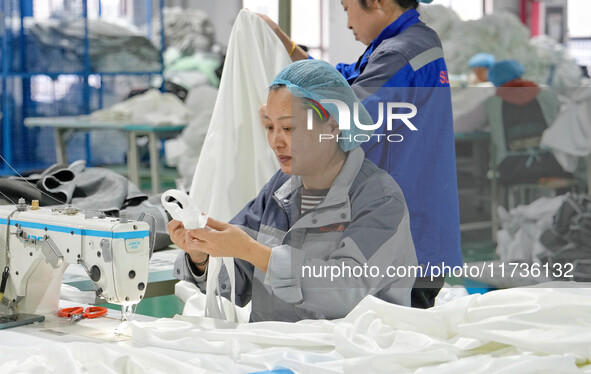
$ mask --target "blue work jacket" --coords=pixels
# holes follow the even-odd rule
[[[367,157],[388,172],[400,186],[404,194],[410,214],[411,228],[419,265],[430,266],[443,263],[452,266],[462,265],[462,256],[460,243],[459,210],[454,137],[450,88],[441,43],[436,33],[419,20],[419,13],[413,9],[406,12],[381,32],[355,64],[338,64],[336,67],[348,81],[377,124],[381,102],[386,112],[387,103],[398,102],[413,103],[417,109],[417,115],[408,120],[418,129],[413,131],[399,119],[393,121],[391,130],[387,129],[387,113],[384,113],[384,123],[374,134],[394,135],[389,142],[384,136],[380,139],[376,136],[362,145]],[[401,109],[398,113],[408,113],[410,109]]]

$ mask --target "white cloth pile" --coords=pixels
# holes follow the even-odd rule
[[[163,11],[166,48],[173,47],[181,51],[182,55],[191,55],[198,51],[209,51],[214,43],[215,39],[214,28],[207,13],[200,9],[184,9],[180,7],[165,7]],[[161,23],[158,16],[153,22],[153,39],[156,45],[160,45],[161,33]]]
[[[191,116],[191,112],[186,108],[184,103],[176,96],[170,93],[162,93],[155,89],[151,89],[146,92],[114,105],[108,108],[99,110],[94,112],[89,116],[92,120],[108,122],[124,122],[132,124],[147,124],[159,126],[187,124]]]
[[[565,171],[572,172],[576,170],[578,163],[580,157],[588,157],[591,153],[591,86],[585,86],[575,89],[570,97],[561,97],[565,102],[558,116],[552,125],[543,133],[541,145],[551,149],[555,157]],[[586,167],[591,168],[591,164]]]
[[[263,186],[278,169],[278,165],[273,153],[268,145],[264,131],[260,121],[259,109],[266,101],[269,85],[280,70],[291,62],[288,55],[280,41],[264,21],[253,12],[242,10],[236,20],[231,35],[218,95],[209,127],[190,189],[190,194],[200,208],[210,216],[219,220],[228,221],[249,201],[254,198]]]
[[[133,341],[138,344],[188,352],[199,355],[213,353],[226,358],[225,373],[244,365],[261,370],[282,366],[301,373],[390,373],[394,372],[407,373],[538,373],[542,372],[565,373],[589,372],[591,368],[591,329],[581,327],[591,325],[591,291],[586,288],[560,288],[568,284],[550,283],[538,288],[511,289],[464,297],[428,310],[420,310],[389,304],[371,296],[366,297],[345,319],[332,321],[302,321],[294,324],[281,322],[267,322],[233,325],[229,324],[219,329],[206,328],[183,321],[162,320],[150,323],[133,323]],[[203,359],[201,367],[215,370],[216,365]]]
[[[497,233],[497,245],[496,252],[499,256],[502,262],[517,262],[534,263],[539,262],[538,258],[546,251],[545,247],[540,243],[540,236],[547,229],[551,227],[553,217],[566,198],[565,194],[551,198],[543,197],[527,205],[520,205],[508,212],[503,207],[499,207],[498,212],[502,227]]]
[[[530,41],[530,32],[515,15],[508,13],[494,13],[474,21],[461,21],[454,11],[441,5],[419,6],[422,20],[436,31],[441,38],[449,72],[453,74],[465,73],[469,71],[468,62],[471,57],[477,53],[482,52],[493,54],[497,60],[504,59],[515,59],[523,64],[526,72],[524,78],[532,80],[540,84],[548,84],[553,87],[558,88],[578,87],[581,83],[582,75],[581,70],[574,61],[559,44],[548,38],[535,38]]]
[[[134,30],[132,25],[125,25],[121,22],[107,22],[101,19],[87,19],[90,62],[92,71],[108,72],[143,71],[159,71],[162,67],[160,63],[160,52],[145,36]],[[34,20],[27,17],[25,21],[25,31],[27,35],[28,71],[76,71],[84,69],[84,41],[86,33],[86,24],[84,19],[79,19],[72,21],[49,19],[43,20]]]
[[[425,310],[402,307],[368,296],[345,319],[330,321],[268,322],[237,324],[196,318],[197,325],[187,317],[130,323],[133,342],[103,343],[70,335],[60,336],[40,332],[36,326],[0,331],[0,373],[70,372],[231,373],[246,373],[285,367],[297,373],[477,373],[488,374],[591,373],[591,290],[582,284],[553,282],[533,287],[509,289],[458,298],[444,305]]]

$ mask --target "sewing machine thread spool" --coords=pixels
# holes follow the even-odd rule
[[[39,200],[32,200],[31,203],[31,210],[38,210],[39,208]]]

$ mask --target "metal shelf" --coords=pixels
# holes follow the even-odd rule
[[[163,11],[164,0],[158,0],[158,8],[161,46],[159,51],[160,69],[149,71],[94,71],[91,67],[90,47],[93,42],[89,38],[89,2],[93,9],[98,9],[98,14],[91,14],[103,20],[101,0],[0,0],[0,61],[0,87],[2,115],[0,121],[2,129],[0,133],[0,152],[8,163],[21,169],[38,168],[40,164],[47,166],[52,163],[53,151],[42,152],[54,144],[51,134],[40,133],[40,129],[28,129],[23,125],[26,117],[77,115],[84,115],[103,107],[103,98],[105,90],[115,85],[119,77],[138,77],[137,79],[146,79],[146,87],[154,76],[162,77],[164,68],[163,55],[165,45]],[[84,19],[83,54],[79,55],[75,65],[68,65],[74,58],[59,60],[58,64],[63,64],[62,68],[55,66],[61,71],[32,71],[27,69],[37,56],[27,56],[29,41],[36,42],[25,30],[25,22],[30,18],[36,18],[34,12],[42,9],[51,15],[61,3],[60,20]],[[121,7],[145,16],[147,35],[152,33],[152,0],[145,0],[145,4],[137,7],[130,6]],[[90,136],[86,135],[84,141],[78,140],[79,148],[85,150],[85,158],[92,164]],[[5,165],[0,165],[1,174],[13,171]],[[64,83],[61,77],[74,77],[67,81],[68,87],[63,87]],[[121,4],[129,5],[130,0],[120,0]],[[46,85],[39,94],[39,87]],[[164,78],[162,78],[161,90],[164,86]],[[48,77],[52,80],[43,81],[44,77]],[[36,97],[42,96],[41,102]]]

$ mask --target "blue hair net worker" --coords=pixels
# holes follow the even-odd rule
[[[496,94],[486,101],[486,112],[491,131],[492,141],[495,148],[495,162],[499,169],[499,182],[506,185],[520,183],[536,183],[541,177],[572,177],[572,175],[565,173],[550,152],[539,150],[541,138],[544,131],[554,122],[560,111],[560,102],[556,94],[551,89],[543,89],[536,83],[522,78],[525,72],[523,65],[519,61],[507,59],[499,61],[492,65],[488,73],[489,80],[497,87]],[[519,157],[528,154],[527,162],[518,162]],[[543,163],[543,167],[535,167],[535,162]],[[512,165],[508,170],[506,165]]]
[[[415,276],[400,275],[387,269],[407,268],[417,264],[410,228],[409,214],[402,191],[390,175],[366,158],[360,145],[372,136],[371,131],[359,131],[353,121],[369,126],[371,117],[361,104],[346,80],[333,66],[321,61],[305,60],[293,63],[280,72],[270,87],[266,105],[260,111],[269,144],[281,167],[255,198],[227,224],[209,217],[206,229],[186,230],[179,221],[172,220],[168,226],[172,241],[185,251],[176,261],[174,273],[177,278],[193,282],[202,290],[206,289],[207,275],[206,270],[209,256],[234,258],[236,278],[235,290],[231,290],[227,272],[221,271],[220,289],[225,297],[230,298],[230,291],[235,293],[237,305],[243,306],[252,301],[251,321],[275,320],[296,321],[303,319],[330,319],[344,317],[368,294],[389,302],[409,306]],[[331,101],[358,108],[347,115],[341,115],[340,108],[326,101]]]
[[[471,58],[468,63],[471,70],[471,74],[469,78],[469,84],[474,86],[485,85],[490,86],[488,76],[488,72],[490,68],[495,62],[495,58],[493,55],[486,53],[478,53]]]
[[[368,47],[355,64],[339,64],[335,66],[347,80],[377,124],[381,115],[385,120],[375,133],[371,140],[362,144],[367,157],[389,173],[399,184],[405,196],[411,216],[411,228],[419,264],[426,269],[429,276],[418,278],[412,294],[412,306],[426,308],[434,305],[435,298],[444,282],[443,266],[463,266],[460,241],[459,208],[452,110],[448,73],[440,40],[435,32],[419,20],[418,3],[429,3],[433,0],[341,0],[348,19],[347,26],[359,41]],[[399,120],[388,124],[386,111],[389,103],[401,103],[414,104],[418,111],[410,121],[416,130]],[[310,58],[301,48],[271,20],[263,16],[282,42],[293,61]],[[400,109],[389,114],[398,117],[412,113],[412,109]]]
[[[512,81],[520,79],[525,73],[523,65],[519,62],[515,60],[508,60],[502,60],[497,62],[492,65],[488,72],[488,78],[496,87],[500,87]]]

